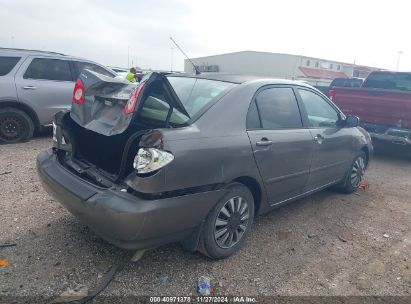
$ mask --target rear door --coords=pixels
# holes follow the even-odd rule
[[[251,104],[247,118],[247,130],[251,143],[257,165],[266,187],[270,203],[273,204],[279,203],[302,193],[308,178],[313,149],[314,145],[312,136],[309,130],[303,127],[302,121],[298,104],[293,88],[289,86],[282,87],[274,86],[269,86],[259,90]]]
[[[18,97],[20,101],[26,103],[35,110],[40,120],[40,124],[45,125],[51,123],[53,117],[56,112],[66,109],[70,109],[74,84],[74,77],[71,65],[69,60],[61,59],[54,59],[43,57],[30,57],[25,63],[25,67],[20,69],[16,75],[15,79]]]
[[[313,190],[324,186],[342,179],[352,159],[352,131],[348,128],[344,128],[340,126],[340,121],[339,112],[327,99],[311,89],[305,88],[298,88],[297,91],[302,107],[303,112],[313,138],[314,146],[313,156],[311,165],[310,174],[305,191]]]

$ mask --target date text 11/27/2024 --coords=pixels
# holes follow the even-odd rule
[[[230,297],[224,296],[159,296],[157,297],[149,297],[150,303],[192,303],[190,302],[197,303],[256,303],[257,301],[255,297],[241,296],[234,296]]]

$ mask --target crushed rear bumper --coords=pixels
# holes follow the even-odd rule
[[[113,187],[108,189],[96,186],[76,175],[60,164],[54,151],[50,149],[40,153],[37,158],[37,169],[42,182],[45,189],[72,213],[107,241],[119,247],[129,249],[138,249],[149,248],[172,242],[181,241],[189,237],[195,232],[209,212],[225,193],[224,189],[153,200],[145,200],[129,193],[120,191],[120,188]]]

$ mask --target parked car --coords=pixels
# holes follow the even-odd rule
[[[217,74],[195,75],[153,73],[145,78],[136,89],[126,82],[85,70],[75,84],[72,110],[56,114],[53,148],[39,153],[37,160],[38,171],[45,188],[71,212],[105,239],[119,247],[130,249],[151,248],[165,243],[181,241],[187,249],[200,251],[212,258],[223,258],[232,254],[242,246],[250,231],[254,216],[336,184],[347,193],[354,192],[361,181],[372,151],[371,140],[366,131],[358,127],[358,118],[353,116],[346,117],[328,98],[310,86],[299,82]]]
[[[129,71],[128,69],[115,67],[107,67],[109,68],[115,72],[116,72],[117,76],[119,76],[121,78],[125,79]]]
[[[43,127],[51,124],[54,114],[60,110],[67,109],[71,106],[71,97],[75,82],[81,70],[86,68],[113,78],[116,74],[108,68],[91,61],[58,53],[41,51],[0,48],[0,142],[7,143],[12,143],[30,139],[35,131],[39,131]]]
[[[355,115],[359,116],[362,122],[362,126],[367,130],[374,139],[401,145],[411,146],[411,73],[383,71],[375,71],[369,75],[360,88],[341,88],[335,87],[330,92],[330,96],[335,103],[348,115]]]
[[[111,67],[111,69],[117,73],[117,75],[121,77],[122,78],[126,78],[127,75],[129,71],[129,69],[119,68],[115,67]],[[138,81],[139,83],[144,76],[144,73],[139,67],[135,67],[136,71],[137,71],[136,76],[137,83]]]

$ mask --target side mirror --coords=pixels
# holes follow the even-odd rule
[[[345,126],[350,128],[359,126],[360,122],[360,119],[356,116],[347,116],[345,120]]]

